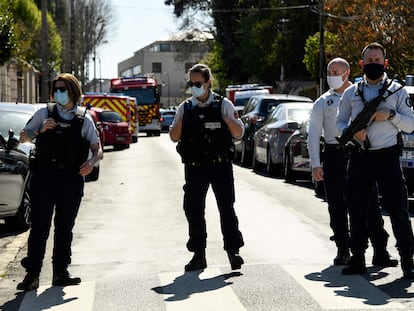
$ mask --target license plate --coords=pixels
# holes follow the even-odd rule
[[[414,151],[403,151],[402,153],[402,157],[400,158],[405,159],[414,159]]]
[[[115,139],[118,141],[123,141],[127,138],[123,137],[116,137]]]

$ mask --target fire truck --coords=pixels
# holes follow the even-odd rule
[[[108,144],[121,145],[125,145],[125,147],[129,147],[129,142],[134,141],[133,137],[136,130],[136,126],[132,121],[131,112],[131,108],[130,97],[110,94],[87,93],[83,95],[82,104],[83,106],[90,107],[100,108],[106,111],[107,110],[116,112],[120,115],[121,119],[127,126],[126,133],[122,132],[125,131],[120,127],[115,129],[114,136],[114,142],[107,142]]]
[[[136,101],[138,109],[138,114],[139,132],[143,132],[150,136],[154,135],[159,136],[161,131],[160,112],[160,105],[159,86],[157,81],[155,78],[147,76],[134,76],[132,77],[117,78],[111,79],[110,88],[110,93],[121,93],[127,96],[136,98]]]

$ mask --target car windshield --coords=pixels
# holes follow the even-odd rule
[[[260,113],[267,115],[277,106],[280,102],[273,99],[263,99],[259,108]]]
[[[14,134],[17,138],[19,138],[19,134],[20,132],[24,127],[31,116],[31,114],[26,113],[22,112],[8,111],[1,111],[0,109],[0,132],[5,139],[7,140],[9,129],[13,130]]]
[[[238,98],[240,99],[236,99],[235,102],[235,106],[246,106],[246,105],[249,100],[249,98]]]
[[[101,121],[104,122],[109,122],[116,123],[123,122],[123,121],[119,113],[112,111],[105,111],[101,113]]]
[[[288,109],[288,113],[287,113],[289,121],[290,120],[295,121],[300,123],[301,122],[305,121],[308,117],[308,116],[310,109],[302,108],[295,108],[291,109]]]

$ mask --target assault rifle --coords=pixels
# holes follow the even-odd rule
[[[369,101],[365,102],[362,92],[362,88],[358,87],[358,92],[362,99],[364,103],[364,107],[363,109],[343,132],[340,137],[335,137],[339,144],[339,147],[344,147],[348,142],[353,140],[353,137],[355,133],[364,129],[369,126],[370,119],[377,108],[381,102],[404,87],[404,84],[400,84],[402,85],[394,91],[387,90],[391,84],[391,80],[384,82],[384,85],[380,92],[379,96],[376,97]]]

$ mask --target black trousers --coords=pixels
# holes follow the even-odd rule
[[[349,248],[349,233],[348,208],[345,197],[345,189],[347,174],[348,159],[344,150],[338,149],[336,145],[325,145],[325,150],[323,156],[323,167],[326,193],[326,197],[328,204],[328,209],[330,217],[330,226],[333,230],[335,242],[338,248]],[[378,193],[376,184],[374,184],[370,194],[367,213],[370,216],[367,218],[368,234],[374,249],[385,250],[389,236],[384,227],[384,222],[378,200]]]
[[[71,254],[72,232],[83,194],[84,184],[84,178],[77,172],[51,171],[45,172],[37,172],[32,175],[30,183],[31,209],[31,228],[28,241],[28,248],[27,257],[21,261],[27,272],[38,274],[40,273],[45,253],[46,245],[51,226],[51,222],[54,212],[54,238],[53,255],[52,260],[54,269],[60,270],[65,269],[71,262]]]
[[[183,205],[189,228],[189,239],[187,243],[188,250],[192,252],[203,251],[206,247],[206,241],[207,237],[205,215],[205,201],[207,192],[210,184],[215,195],[219,211],[222,234],[223,234],[224,248],[226,251],[237,252],[244,244],[241,232],[239,230],[238,219],[235,213],[234,206],[235,196],[233,171],[232,164],[229,160],[228,162],[200,165],[195,167],[189,164],[185,164],[184,204]]]
[[[383,207],[389,214],[392,226],[393,232],[397,242],[397,248],[402,258],[412,258],[414,245],[414,239],[411,222],[408,210],[408,198],[405,180],[400,164],[399,156],[399,152],[387,152],[385,150],[376,152],[352,152],[350,159],[348,172],[347,193],[347,198],[349,199],[351,232],[351,250],[353,254],[363,254],[367,248],[368,222],[369,215],[368,210],[371,189],[377,183],[379,192],[382,196],[382,203]]]

